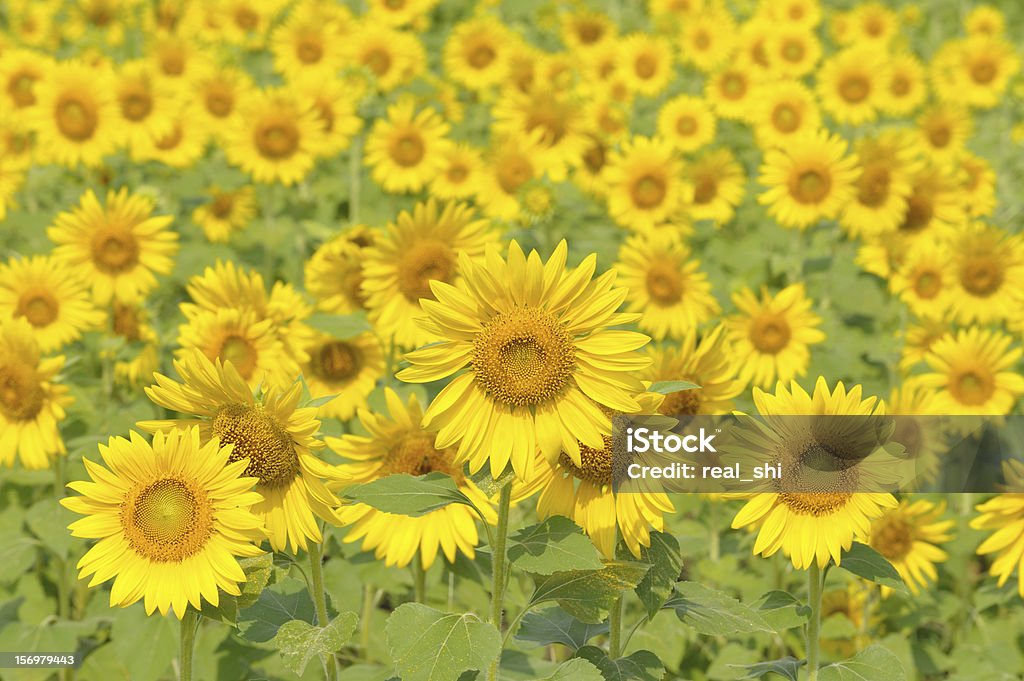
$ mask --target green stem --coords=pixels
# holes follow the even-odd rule
[[[418,551],[414,557],[412,566],[414,581],[414,590],[415,602],[422,604],[426,604],[426,572],[423,566],[421,555]]]
[[[617,659],[621,656],[622,648],[621,642],[622,626],[622,616],[623,604],[622,597],[620,594],[615,600],[610,610],[609,617],[610,632],[609,633],[609,657],[613,660]]]
[[[329,622],[326,604],[326,595],[323,584],[322,557],[323,546],[319,543],[311,542],[308,549],[310,560],[310,576],[312,584],[312,594],[315,606],[318,626],[326,627]],[[324,657],[323,661],[326,672],[326,680],[335,681],[337,677],[337,666],[335,658],[332,654]]]
[[[363,662],[371,662],[370,649],[370,644],[371,622],[378,598],[371,585],[367,584],[364,587],[362,611],[360,622],[360,643],[363,653]]]
[[[720,558],[720,542],[719,511],[718,502],[714,499],[709,499],[710,508],[709,511],[709,557],[712,562],[718,562]]]
[[[349,158],[349,220],[350,224],[358,224],[360,215],[359,208],[361,186],[362,142],[362,135],[355,137],[352,142]]]
[[[809,606],[811,610],[810,618],[807,627],[807,647],[808,681],[817,681],[819,662],[819,642],[821,607],[823,584],[822,572],[816,561],[813,561],[808,571]]]
[[[180,627],[180,672],[179,677],[180,681],[192,681],[194,643],[199,623],[200,613],[191,606],[188,606],[181,620]]]
[[[509,514],[511,502],[511,481],[504,483],[500,491],[498,514],[498,523],[495,535],[495,541],[492,547],[492,590],[491,613],[490,622],[501,632],[502,625],[506,548]],[[500,663],[500,655],[490,667],[489,680],[496,681],[498,677],[498,670]]]

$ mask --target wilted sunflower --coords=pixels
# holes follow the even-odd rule
[[[103,313],[92,304],[87,282],[65,265],[56,261],[50,256],[34,256],[26,258],[13,259],[0,266],[0,315],[6,318],[21,317],[28,321],[40,347],[45,352],[56,350],[80,337],[82,332],[98,328],[103,323]]]
[[[111,437],[108,444],[98,446],[106,468],[88,459],[83,460],[92,481],[75,481],[66,485],[83,496],[61,498],[61,505],[86,517],[69,524],[73,536],[98,540],[78,563],[80,580],[90,576],[90,588],[114,578],[109,601],[111,607],[126,607],[144,598],[146,614],[172,612],[180,620],[189,606],[201,610],[203,600],[217,607],[221,591],[237,596],[246,577],[236,558],[261,555],[262,522],[249,508],[261,502],[261,496],[251,490],[257,478],[244,476],[249,460],[239,460],[230,446],[224,446],[215,438],[201,445],[198,427],[183,430],[154,434],[152,445],[133,430],[129,438]]]
[[[690,329],[677,347],[670,345],[647,346],[647,354],[652,358],[652,366],[640,374],[643,379],[652,383],[662,381],[688,381],[700,387],[667,394],[659,407],[660,413],[671,416],[691,416],[700,414],[723,415],[731,413],[734,399],[744,390],[745,382],[736,379],[738,367],[732,358],[731,344],[726,334],[724,325],[720,324],[698,338],[696,329]]]
[[[453,143],[445,137],[450,127],[433,108],[426,108],[416,111],[415,102],[410,98],[405,98],[388,107],[387,117],[378,119],[368,136],[366,144],[365,164],[372,168],[372,177],[386,191],[394,193],[419,191],[443,168],[444,155]]]
[[[911,501],[903,499],[897,508],[885,510],[883,514],[872,522],[867,543],[885,557],[897,570],[913,595],[938,578],[934,563],[946,561],[948,554],[937,545],[951,541],[954,521],[940,519],[945,510],[945,503],[936,504],[924,499]]]
[[[192,214],[192,220],[202,228],[207,240],[214,243],[226,243],[234,233],[244,230],[256,214],[255,193],[251,186],[242,186],[235,190],[226,190],[215,186],[206,190],[209,200],[195,208]]]
[[[937,396],[939,407],[948,415],[1007,415],[1017,400],[1024,392],[1024,377],[1014,369],[1023,352],[1020,347],[1010,348],[1013,338],[1001,332],[971,327],[951,335],[946,335],[934,342],[925,358],[933,372],[918,377],[922,385],[940,390]]]
[[[314,399],[335,394],[335,398],[319,407],[319,416],[349,420],[360,409],[366,407],[368,397],[385,371],[385,361],[380,342],[375,334],[367,332],[343,340],[323,335],[307,348],[309,359],[303,366],[303,376]]]
[[[105,155],[112,153],[117,147],[119,139],[116,129],[118,118],[112,76],[108,69],[89,65],[80,60],[56,63],[32,90],[38,102],[32,111],[40,155],[45,159],[72,168],[82,163],[88,166],[98,166]]]
[[[57,244],[53,254],[55,260],[65,263],[91,281],[93,297],[102,305],[113,299],[125,302],[136,302],[158,285],[154,274],[168,274],[173,267],[173,258],[178,250],[178,234],[169,228],[172,216],[153,216],[154,202],[148,197],[129,194],[128,189],[122,188],[119,192],[109,191],[103,206],[91,189],[87,190],[76,208],[59,214],[47,232],[50,239]]]
[[[608,186],[608,212],[618,224],[632,229],[645,230],[664,222],[673,215],[692,198],[693,189],[682,177],[682,164],[673,148],[663,141],[638,136],[623,144],[620,150],[613,153],[603,174]]]
[[[825,341],[825,334],[817,328],[821,323],[821,318],[810,310],[812,302],[805,294],[804,284],[792,284],[773,297],[763,288],[760,301],[748,287],[732,295],[732,300],[741,313],[729,318],[726,322],[733,348],[734,361],[740,366],[739,379],[761,387],[772,386],[776,380],[787,381],[806,372],[809,361],[809,345]]]
[[[57,424],[65,418],[65,408],[73,402],[67,387],[54,382],[54,378],[64,365],[64,356],[59,356],[42,359],[31,325],[22,319],[0,321],[0,464],[11,468],[18,457],[27,469],[43,469],[48,467],[53,457],[66,452]]]
[[[260,479],[255,489],[264,499],[253,505],[252,511],[264,521],[274,551],[306,549],[307,541],[321,542],[322,537],[317,518],[336,524],[338,520],[335,510],[340,502],[325,486],[324,480],[338,480],[335,469],[317,458],[313,452],[324,445],[316,436],[321,423],[316,419],[316,408],[298,408],[302,385],[296,382],[287,390],[266,389],[258,400],[231,362],[211,361],[195,350],[173,364],[181,379],[180,383],[161,374],[155,374],[156,384],[146,388],[146,395],[157,405],[191,416],[185,418],[139,422],[138,426],[148,432],[189,429],[197,424],[202,442],[218,437],[222,445],[234,444],[228,462],[246,461],[245,474]]]
[[[492,245],[484,258],[474,261],[466,252],[460,253],[460,279],[455,286],[439,281],[430,284],[436,300],[423,299],[420,304],[427,316],[420,324],[445,341],[407,354],[404,358],[413,365],[399,372],[398,379],[421,384],[458,374],[434,399],[424,415],[424,426],[438,430],[437,446],[444,448],[458,443],[459,461],[469,460],[471,470],[478,471],[489,459],[492,475],[499,476],[510,460],[518,476],[529,479],[538,446],[549,461],[555,461],[563,450],[579,465],[581,446],[602,448],[604,436],[611,433],[603,407],[631,413],[640,409],[632,395],[639,391],[639,381],[631,376],[650,362],[635,351],[650,340],[645,335],[608,327],[637,320],[637,315],[616,313],[628,291],[614,287],[614,270],[593,279],[597,256],[590,255],[577,267],[566,271],[567,245],[561,240],[546,264],[534,250],[527,257],[514,239],[506,261]]]
[[[337,468],[346,479],[346,484],[367,482],[394,474],[423,475],[437,471],[452,477],[458,487],[493,524],[497,519],[489,499],[463,472],[462,467],[456,464],[454,448],[437,448],[435,435],[420,427],[424,410],[414,394],[404,403],[392,389],[386,388],[385,393],[387,413],[374,413],[365,409],[359,409],[359,420],[368,435],[349,434],[339,438],[326,437],[327,445],[347,460]],[[476,523],[477,517],[471,507],[461,504],[452,504],[418,517],[396,516],[358,503],[345,506],[338,511],[342,524],[349,527],[344,540],[348,543],[362,540],[362,550],[371,550],[388,565],[406,566],[418,554],[424,570],[431,566],[440,550],[449,562],[453,562],[459,552],[473,559],[479,538]]]

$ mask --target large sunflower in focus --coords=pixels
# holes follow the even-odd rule
[[[180,620],[189,606],[199,610],[204,600],[217,607],[221,591],[237,596],[246,577],[235,558],[261,555],[262,524],[249,508],[260,503],[260,495],[250,490],[257,479],[245,476],[247,463],[215,439],[201,445],[197,427],[155,435],[151,445],[133,431],[128,439],[116,437],[98,448],[107,468],[85,458],[84,462],[92,481],[73,481],[67,486],[83,495],[60,499],[63,506],[85,516],[68,526],[74,536],[98,540],[79,562],[80,578],[92,576],[90,587],[114,578],[109,605],[126,607],[143,598],[147,615],[159,610],[164,615],[171,609]]]
[[[161,374],[155,374],[156,385],[145,388],[147,396],[158,405],[190,416],[186,418],[138,422],[139,427],[149,432],[186,429],[197,424],[203,443],[217,437],[222,444],[234,444],[228,462],[247,460],[245,475],[259,478],[255,489],[264,499],[253,505],[252,512],[263,518],[272,548],[278,552],[289,546],[294,552],[305,548],[308,541],[320,542],[322,538],[318,518],[337,524],[336,508],[341,503],[325,486],[324,479],[337,480],[335,469],[316,457],[313,452],[324,445],[316,436],[321,423],[316,419],[316,408],[298,408],[302,384],[296,383],[284,392],[269,388],[257,400],[233,363],[210,360],[195,350],[173,364],[183,382],[178,382]]]
[[[499,476],[510,459],[518,476],[529,479],[535,450],[539,447],[549,461],[556,461],[562,450],[579,466],[582,445],[600,449],[611,428],[603,408],[633,413],[640,407],[632,396],[641,390],[640,382],[632,376],[650,361],[634,352],[649,341],[647,335],[608,328],[637,320],[637,315],[616,313],[628,291],[614,287],[614,270],[593,279],[597,256],[591,255],[575,268],[566,270],[567,246],[563,240],[545,264],[535,250],[526,256],[516,241],[511,241],[507,260],[501,257],[496,246],[489,248],[485,258],[474,261],[465,253],[459,254],[461,279],[456,286],[437,281],[430,284],[436,300],[420,300],[426,316],[420,324],[445,341],[410,353],[404,357],[413,365],[397,374],[401,380],[420,383],[455,376],[431,403],[424,416],[424,426],[438,430],[437,447],[458,446],[459,460],[468,460],[472,471],[479,470],[489,459],[492,475]]]

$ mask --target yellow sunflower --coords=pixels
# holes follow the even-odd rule
[[[95,308],[90,297],[88,283],[65,265],[56,261],[50,256],[33,256],[26,258],[13,259],[0,266],[0,316],[7,318],[23,318],[27,321],[42,351],[51,352],[80,338],[83,332],[97,328],[103,323],[103,313]]]
[[[948,169],[933,165],[925,165],[912,174],[910,180],[911,190],[907,200],[907,208],[902,220],[897,227],[897,236],[912,244],[927,240],[948,239],[960,228],[966,226],[966,215],[962,190],[958,186],[956,178]]]
[[[973,128],[973,122],[969,114],[960,105],[940,103],[927,108],[917,120],[920,141],[925,151],[939,163],[948,162],[957,157],[962,153]]]
[[[37,134],[38,151],[40,158],[72,168],[80,163],[90,166],[99,166],[105,156],[115,151],[119,140],[117,132],[119,116],[115,98],[112,75],[107,68],[88,65],[81,61],[67,61],[53,65],[42,80],[38,82],[33,91],[38,103],[32,108],[32,121]]]
[[[61,498],[61,505],[85,517],[68,525],[74,537],[98,540],[77,564],[80,580],[91,576],[90,588],[113,578],[109,606],[126,607],[142,599],[148,615],[158,610],[164,615],[171,609],[180,620],[188,608],[201,609],[203,600],[217,607],[221,591],[237,596],[246,577],[236,558],[261,555],[262,522],[250,509],[261,502],[261,496],[251,490],[256,478],[243,475],[248,464],[215,439],[201,445],[198,427],[153,436],[152,445],[133,431],[129,439],[114,437],[98,448],[106,467],[84,458],[91,481],[74,481],[66,485],[83,496]]]
[[[113,299],[128,302],[138,301],[158,285],[155,274],[169,274],[173,267],[173,258],[178,250],[178,234],[169,228],[172,216],[153,216],[154,202],[148,197],[130,194],[126,188],[117,192],[109,191],[103,206],[91,189],[83,195],[78,206],[70,211],[60,213],[47,231],[48,236],[56,245],[53,255],[55,260],[68,265],[91,281],[93,298],[101,305]]]
[[[679,38],[681,60],[694,66],[701,71],[707,73],[715,70],[728,60],[735,52],[737,41],[736,36],[737,30],[735,20],[730,12],[721,7],[713,5],[682,23]]]
[[[897,501],[889,493],[849,492],[842,487],[832,492],[813,491],[807,492],[783,491],[779,480],[765,482],[768,487],[779,487],[776,491],[759,491],[738,495],[749,499],[732,521],[733,529],[751,525],[758,528],[753,553],[768,557],[781,550],[797,569],[824,568],[830,560],[840,565],[842,552],[850,548],[854,540],[865,540],[870,533],[872,521],[884,514],[885,509],[897,508]],[[859,384],[848,391],[841,381],[831,390],[823,377],[818,378],[812,396],[794,381],[788,390],[781,381],[773,394],[754,388],[754,399],[759,415],[767,417],[786,415],[809,416],[856,416],[862,418],[843,420],[859,432],[835,434],[828,443],[830,454],[841,456],[862,431],[870,438],[881,426],[883,410],[874,397],[863,398]],[[816,479],[820,473],[812,463],[823,445],[805,432],[806,425],[786,428],[787,421],[775,419],[778,431],[765,430],[774,441],[769,445],[775,453],[774,463],[781,463],[789,472],[787,487],[798,481]],[[824,435],[820,432],[815,434],[819,441]]]
[[[958,166],[961,185],[966,211],[970,217],[977,217],[992,216],[997,204],[996,187],[996,174],[990,162],[981,157],[966,151],[959,155],[956,162]]]
[[[36,142],[34,133],[27,117],[20,114],[15,110],[9,110],[4,113],[0,113],[0,162],[11,169],[23,170],[28,168],[32,163],[35,153]]]
[[[850,30],[848,39],[853,43],[869,46],[877,50],[885,50],[889,43],[899,34],[900,28],[899,20],[895,11],[879,2],[866,2],[855,7],[849,14]]]
[[[454,447],[437,447],[435,434],[425,431],[420,425],[424,411],[414,394],[405,402],[389,387],[385,392],[387,414],[380,414],[364,409],[359,409],[359,420],[368,435],[345,435],[339,438],[326,437],[327,445],[347,460],[337,468],[348,482],[363,483],[394,474],[422,475],[434,472],[443,473],[453,478],[457,486],[493,524],[497,519],[489,499],[463,472],[455,462]],[[379,511],[366,504],[345,505],[338,513],[343,524],[349,528],[344,540],[347,544],[362,540],[362,550],[371,550],[388,565],[406,566],[418,555],[423,569],[430,568],[440,551],[450,564],[461,553],[472,559],[479,539],[474,511],[464,504],[452,504],[419,517],[397,516]]]
[[[429,21],[428,16],[440,0],[369,0],[368,5],[368,16],[375,20],[394,26],[403,26],[411,24],[417,27],[422,26],[422,22]]]
[[[424,48],[415,35],[374,22],[363,22],[346,38],[347,50],[347,61],[363,69],[370,78],[370,84],[375,89],[384,92],[389,92],[410,81],[422,71],[426,58]],[[362,97],[355,97],[357,101]]]
[[[455,25],[445,45],[443,52],[443,62],[445,71],[452,80],[462,86],[475,91],[485,90],[501,83],[506,77],[513,48],[518,41],[504,24],[491,16],[479,16]]]
[[[763,147],[790,147],[797,140],[821,128],[821,116],[813,93],[799,81],[791,80],[783,80],[775,83],[770,87],[759,88],[753,98],[752,109],[747,115],[751,118],[759,144]]]
[[[439,332],[426,329],[415,320],[421,315],[420,299],[436,300],[432,282],[455,283],[460,275],[460,255],[464,253],[471,258],[481,257],[487,245],[496,243],[498,235],[489,220],[477,218],[474,210],[466,204],[456,203],[441,204],[431,198],[428,202],[417,204],[411,212],[404,210],[364,254],[361,287],[369,313],[369,319],[384,341],[406,349],[437,340]]]
[[[731,221],[737,207],[743,199],[747,179],[742,167],[729,149],[722,148],[702,152],[686,166],[684,175],[694,188],[692,205],[689,206],[689,215],[695,220],[712,220],[717,227]]]
[[[690,152],[708,144],[714,139],[716,130],[716,119],[711,109],[703,98],[680,95],[665,103],[658,115],[657,126],[658,134],[681,152]]]
[[[375,123],[367,138],[364,163],[372,169],[372,178],[386,191],[394,193],[417,192],[443,169],[445,153],[453,143],[445,137],[451,128],[435,110],[429,107],[416,111],[414,101],[410,98],[405,98],[388,107],[386,118],[380,119]]]
[[[148,311],[139,305],[128,305],[114,302],[108,312],[108,333],[112,336],[122,339],[125,344],[141,346],[128,359],[115,359],[114,366],[115,380],[133,387],[152,380],[153,374],[160,366],[159,346],[159,337],[150,322]],[[119,353],[115,352],[110,353],[116,357]]]
[[[30,324],[22,319],[0,320],[0,463],[11,468],[18,457],[26,469],[44,469],[49,467],[53,457],[64,454],[66,450],[57,426],[65,417],[65,408],[74,401],[68,394],[68,388],[55,382],[54,378],[64,366],[65,357],[59,356],[41,359],[40,349]]]
[[[998,577],[998,585],[1002,587],[1016,570],[1018,577],[1018,593],[1024,599],[1024,493],[1014,492],[1000,494],[976,506],[979,515],[971,521],[971,528],[992,532],[976,550],[979,555],[997,554],[989,569],[990,574]]]
[[[444,154],[444,160],[442,169],[430,182],[430,194],[440,199],[465,199],[471,197],[478,189],[483,164],[481,152],[467,143],[459,143],[449,147]]]
[[[541,153],[540,130],[527,137],[511,137],[494,139],[485,157],[485,165],[481,174],[478,186],[477,201],[489,217],[506,221],[515,220],[520,214],[519,191],[532,180],[540,179],[543,175],[535,160],[535,155]]]
[[[359,410],[367,407],[367,398],[376,386],[377,381],[385,372],[385,360],[379,339],[372,333],[366,332],[348,339],[338,339],[323,335],[307,348],[309,359],[303,366],[303,376],[314,399],[336,394],[335,398],[319,407],[319,416],[348,420]]]
[[[227,243],[233,234],[244,230],[256,215],[255,192],[252,186],[242,186],[235,190],[227,190],[214,186],[207,190],[208,201],[196,207],[190,219],[202,228],[207,240],[214,243]]]
[[[997,8],[989,4],[975,6],[964,19],[964,28],[969,35],[979,34],[993,36],[999,36],[1004,33],[1006,21],[1004,14]]]
[[[856,147],[857,157],[860,163],[859,176],[855,183],[855,193],[843,209],[840,218],[841,225],[850,236],[872,236],[896,230],[904,219],[909,209],[908,200],[912,192],[911,177],[922,168],[917,156],[917,150],[910,135],[897,132],[884,132],[876,136],[867,136],[860,139]]]
[[[362,121],[356,113],[357,99],[353,99],[351,87],[340,79],[325,75],[304,73],[292,81],[292,87],[300,99],[312,101],[322,127],[323,135],[320,146],[313,150],[320,158],[333,158],[340,152],[348,148],[352,139],[362,126]]]
[[[0,52],[0,100],[13,110],[27,110],[37,105],[39,101],[38,84],[49,74],[53,67],[53,60],[45,54],[26,49],[6,48]]]
[[[854,183],[857,178],[857,159],[855,155],[847,155],[847,144],[841,137],[820,130],[814,133],[801,136],[785,149],[771,149],[765,153],[759,181],[768,188],[758,196],[759,202],[768,206],[767,212],[783,226],[805,229],[822,219],[835,217],[854,194]]]
[[[938,578],[934,563],[946,561],[948,554],[937,545],[951,541],[954,521],[940,519],[945,510],[945,503],[936,504],[924,499],[912,501],[903,499],[897,508],[887,510],[872,522],[867,543],[886,558],[896,569],[913,595],[917,595],[921,589]]]
[[[138,154],[140,146],[170,133],[178,116],[182,103],[177,97],[177,91],[157,76],[155,68],[148,62],[141,60],[134,60],[119,66],[116,77],[115,92],[120,114],[119,128],[133,154]]]
[[[794,79],[803,77],[814,69],[822,54],[822,47],[812,28],[797,25],[789,27],[781,27],[770,34],[765,42],[764,51],[769,67],[769,72],[777,76]]]
[[[511,89],[505,90],[492,108],[492,134],[497,137],[518,137],[531,135],[536,130],[540,132],[538,139],[540,148],[533,158],[538,170],[547,174],[553,181],[564,181],[569,169],[578,163],[587,143],[584,122],[584,111],[578,97],[571,92],[561,92],[551,87],[535,85],[526,93]]]
[[[250,76],[243,70],[228,66],[222,66],[203,74],[194,81],[191,101],[193,105],[190,109],[190,114],[196,117],[197,121],[219,139],[230,129],[232,123],[239,115],[239,103],[248,97],[254,90],[254,85]]]
[[[1017,400],[1024,392],[1024,378],[1014,368],[1023,353],[1019,347],[1010,349],[1013,338],[1001,332],[972,327],[934,340],[925,358],[932,372],[918,377],[923,386],[938,389],[937,402],[943,413],[951,415],[1004,415],[1009,413]]]
[[[562,16],[560,27],[560,37],[567,50],[573,50],[584,51],[598,47],[607,41],[616,37],[618,29],[615,23],[605,14],[594,10],[581,7]]]
[[[669,345],[648,346],[647,351],[652,360],[652,366],[641,374],[643,380],[652,382],[665,381],[687,381],[700,387],[668,394],[658,408],[660,413],[670,416],[691,416],[700,414],[721,415],[730,414],[734,406],[733,399],[743,391],[746,382],[735,379],[738,366],[732,359],[732,348],[724,325],[720,324],[699,337],[695,329],[689,330],[678,347]]]
[[[755,80],[749,62],[745,62],[729,64],[708,77],[705,83],[704,95],[714,109],[715,114],[722,118],[738,120],[749,120],[751,112],[751,101],[757,89]]]
[[[667,38],[644,33],[634,33],[620,40],[618,46],[619,71],[630,91],[650,97],[657,95],[666,88],[673,75],[673,52],[671,43]]]
[[[951,323],[947,320],[935,318],[923,318],[913,323],[908,325],[906,329],[898,334],[903,344],[901,352],[900,367],[901,372],[907,373],[916,366],[923,363],[937,341],[950,335],[953,330]]]
[[[721,309],[711,290],[706,274],[700,271],[700,261],[692,256],[691,250],[674,234],[667,229],[630,236],[621,247],[614,268],[618,271],[620,283],[629,289],[626,310],[641,315],[637,326],[658,341],[667,337],[678,340],[719,313]]]
[[[883,83],[879,99],[879,109],[894,116],[903,116],[911,114],[923,103],[927,96],[928,90],[924,67],[916,56],[910,53],[898,53],[889,56],[889,77],[887,82]]]
[[[608,184],[608,210],[612,218],[621,225],[632,229],[645,230],[666,221],[692,199],[693,188],[682,177],[683,166],[673,148],[664,141],[638,136],[623,144],[610,158],[604,176]]]
[[[952,302],[952,310],[957,320],[965,324],[976,322],[983,323],[1004,321],[1016,314],[1024,302],[1024,236],[1008,234],[999,228],[975,221],[954,236],[951,241],[958,294]]]
[[[935,56],[932,63],[933,83],[938,95],[944,100],[968,106],[987,109],[996,106],[1003,97],[1010,82],[1020,69],[1020,59],[1013,45],[1002,38],[985,35],[974,35],[963,40],[951,42]]]
[[[287,80],[304,75],[329,79],[333,78],[343,65],[345,56],[345,43],[337,37],[338,26],[329,20],[325,21],[320,12],[311,6],[299,4],[271,33],[269,43],[270,52],[273,56],[275,70],[284,75]]]
[[[895,427],[890,439],[904,447],[904,457],[913,462],[913,477],[900,485],[903,490],[912,491],[924,487],[935,479],[943,464],[943,459],[950,447],[940,420],[934,417],[946,417],[939,408],[935,390],[922,386],[917,379],[907,379],[898,387],[892,389],[886,402],[887,413],[894,416]]]
[[[340,233],[320,246],[317,250],[305,263],[304,278],[306,291],[317,300],[317,306],[324,311],[345,314],[365,309],[365,295],[362,290],[362,267],[367,249],[377,240],[377,232],[362,225],[355,225]]]
[[[825,61],[818,72],[817,89],[822,108],[838,122],[858,125],[875,120],[884,89],[890,78],[889,67],[883,55],[870,46],[856,46],[840,51]]]
[[[910,251],[889,280],[890,291],[901,299],[917,317],[941,318],[946,315],[954,299],[956,292],[956,274],[953,265],[953,256],[948,245],[942,242],[925,241]]]
[[[760,301],[748,287],[733,294],[732,299],[740,313],[729,318],[726,322],[733,348],[734,361],[739,365],[739,379],[761,387],[770,386],[777,381],[787,382],[806,373],[810,357],[809,346],[825,340],[825,334],[819,329],[822,319],[811,311],[812,301],[806,297],[803,283],[789,285],[773,297],[763,288]]]
[[[143,140],[135,148],[132,160],[154,160],[172,168],[183,169],[192,167],[205,153],[211,132],[196,122],[186,108],[176,116],[169,131],[163,135]]]
[[[266,389],[259,399],[255,398],[244,378],[231,362],[212,361],[194,350],[173,363],[182,383],[155,373],[156,384],[146,388],[146,394],[155,404],[190,416],[177,419],[139,422],[138,427],[152,433],[198,428],[201,441],[205,443],[217,437],[222,445],[234,445],[227,462],[245,461],[244,474],[259,479],[255,489],[264,499],[252,506],[252,512],[263,520],[273,551],[306,549],[307,541],[322,542],[318,518],[337,524],[336,508],[341,502],[326,488],[324,480],[340,480],[338,473],[313,453],[324,446],[316,437],[320,426],[315,407],[298,408],[302,384],[294,383],[286,390]]]

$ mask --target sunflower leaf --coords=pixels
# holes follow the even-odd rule
[[[575,651],[584,646],[591,638],[608,633],[610,625],[606,622],[591,624],[581,622],[557,606],[552,606],[538,611],[526,613],[514,638],[520,641],[525,641],[544,645],[554,643],[559,643]]]
[[[423,476],[413,476],[406,474],[394,474],[366,483],[351,486],[344,491],[344,496],[351,501],[366,504],[384,512],[415,517],[421,516],[451,504],[463,504],[475,508],[470,500],[458,488],[453,478],[441,472],[433,472]]]
[[[600,669],[591,662],[582,658],[573,658],[560,665],[551,675],[537,681],[605,681],[605,677],[601,673]]]
[[[573,521],[563,516],[552,516],[540,523],[522,529],[509,536],[508,556],[510,563],[516,563],[519,568],[528,572],[547,575],[568,570],[588,570],[601,569],[602,565],[599,554],[593,544]]]
[[[678,618],[701,634],[715,636],[725,636],[758,632],[772,632],[772,628],[758,612],[725,593],[708,588],[695,582],[683,582],[676,585],[677,594],[666,602],[663,607],[675,610]]]
[[[485,671],[501,652],[501,635],[493,625],[483,622],[472,613],[455,614],[442,612],[421,604],[405,603],[392,613],[385,626],[387,645],[399,676],[405,681],[456,681],[467,670]]]
[[[491,474],[489,466],[484,466],[476,473],[469,476],[472,482],[488,497],[492,497],[500,492],[501,488],[515,477],[514,469],[509,464],[502,473],[495,479]]]
[[[301,620],[291,620],[281,625],[272,642],[281,654],[282,660],[287,667],[300,676],[304,673],[307,665],[314,657],[331,656],[342,648],[355,630],[359,618],[354,612],[343,612],[323,627],[316,626]]]
[[[603,650],[595,646],[586,646],[577,652],[578,657],[586,660],[597,667],[605,681],[660,681],[665,674],[664,665],[653,652],[646,650],[639,650],[626,657],[612,658]]]
[[[701,386],[688,381],[676,380],[678,381],[659,381],[654,383],[648,388],[648,392],[653,392],[663,394],[669,394],[681,391],[699,389]]]
[[[650,564],[622,561],[607,561],[603,568],[595,570],[572,570],[546,575],[534,575],[535,589],[530,601],[530,606],[548,601],[555,601],[572,616],[586,623],[598,623],[603,621],[616,598],[625,590],[635,588],[650,568]]]
[[[735,677],[738,681],[750,679],[759,679],[768,674],[776,674],[792,681],[798,681],[799,670],[807,661],[788,656],[780,659],[748,665],[727,665],[743,675]]]
[[[653,617],[661,608],[672,592],[674,584],[678,581],[683,562],[678,540],[670,534],[654,531],[650,534],[650,547],[641,547],[640,561],[651,565],[650,569],[634,590],[643,604],[649,618]],[[619,543],[618,554],[619,558],[631,556],[624,543]]]
[[[898,657],[887,649],[879,645],[871,645],[858,653],[850,659],[828,665],[819,669],[818,681],[905,681],[906,675]]]
[[[355,313],[345,315],[325,313],[315,313],[304,322],[313,328],[339,340],[345,340],[372,329],[367,319],[365,313],[360,311]]]
[[[247,640],[257,642],[267,642],[274,638],[281,626],[286,622],[293,620],[302,620],[311,624],[314,620],[314,606],[304,581],[292,577],[288,577],[262,591],[254,604],[239,611],[237,622],[240,636]]]
[[[853,542],[850,549],[842,553],[839,567],[865,579],[890,588],[906,593],[907,589],[903,580],[893,565],[874,549],[867,545],[859,542]]]

